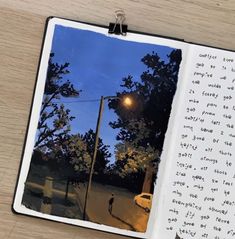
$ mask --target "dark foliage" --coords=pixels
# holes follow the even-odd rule
[[[65,80],[64,78],[69,72],[68,68],[70,63],[65,63],[60,65],[53,62],[54,53],[51,53],[48,64],[47,74],[42,105],[40,113],[40,117],[38,125],[38,135],[35,144],[35,149],[49,148],[53,145],[55,140],[64,136],[70,131],[70,122],[75,118],[70,115],[70,110],[65,108],[63,104],[57,102],[63,97],[78,97],[80,92],[79,90],[75,89],[73,85],[69,80]]]
[[[124,144],[130,144],[136,148],[141,147],[146,149],[155,149],[155,158],[150,160],[149,164],[144,165],[146,174],[154,165],[155,171],[152,179],[156,176],[159,160],[159,156],[162,150],[165,135],[171,110],[172,101],[176,90],[179,70],[181,59],[181,50],[173,50],[168,56],[168,60],[164,61],[154,52],[145,56],[141,60],[146,67],[147,70],[143,72],[139,79],[135,79],[130,75],[124,78],[121,86],[124,90],[117,93],[118,99],[111,99],[109,102],[109,108],[114,110],[118,117],[118,120],[114,122],[110,122],[111,127],[120,130],[116,138]],[[124,168],[130,160],[138,160],[136,159],[130,159],[130,154],[126,154],[126,159],[116,160],[112,170],[117,171]],[[121,99],[126,96],[131,97],[133,102],[131,109],[126,109],[123,107]],[[132,174],[124,176],[126,180],[131,180],[133,186],[137,180],[130,175]],[[139,176],[141,181],[143,171],[143,167],[133,174]],[[148,190],[153,187],[153,180],[148,181]],[[146,186],[147,180],[144,185]],[[138,163],[137,165],[142,165]]]
[[[102,140],[103,139],[99,138],[98,143],[96,160],[94,168],[94,172],[100,175],[100,174],[104,174],[107,167],[107,165],[109,162],[109,158],[111,157],[111,153],[109,151],[109,145],[105,145]],[[95,133],[91,128],[89,131],[85,133],[82,137],[83,141],[87,144],[87,150],[91,157],[93,156],[95,140]]]
[[[130,95],[135,103],[135,104],[132,110],[127,112],[117,99],[113,99],[109,101],[109,107],[115,111],[119,118],[116,122],[111,122],[110,125],[114,128],[119,128],[120,130],[117,139],[123,141],[130,141],[134,140],[136,136],[125,127],[131,119],[144,119],[151,131],[150,136],[139,143],[143,146],[149,144],[161,151],[167,127],[173,99],[176,89],[178,77],[178,73],[181,60],[181,50],[173,50],[168,57],[169,61],[165,62],[161,60],[157,53],[148,54],[140,60],[146,65],[147,69],[146,71],[142,73],[140,81],[135,81],[131,75],[123,78],[123,92],[117,92],[117,96],[121,98],[126,95]]]

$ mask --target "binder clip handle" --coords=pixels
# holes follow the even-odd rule
[[[121,10],[116,10],[115,13],[115,23],[110,23],[109,25],[109,29],[108,33],[111,34],[123,35],[124,37],[127,33],[127,25],[123,24],[126,18],[125,16],[125,12],[124,11],[120,9]]]

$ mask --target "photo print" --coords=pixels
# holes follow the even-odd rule
[[[155,185],[158,181],[157,176],[165,136],[171,111],[173,99],[175,95],[182,56],[182,50],[173,44],[170,40],[130,33],[130,37],[108,35],[107,29],[60,19],[52,19],[48,26],[38,76],[33,106],[23,159],[14,206],[15,210],[22,213],[67,223],[128,235],[142,237],[146,232],[151,211]]]

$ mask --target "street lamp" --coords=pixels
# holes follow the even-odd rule
[[[88,183],[86,192],[85,197],[84,209],[83,214],[83,220],[87,219],[86,218],[86,212],[88,197],[90,190],[92,179],[94,168],[95,163],[97,154],[97,150],[99,137],[100,126],[103,113],[104,105],[104,101],[110,99],[117,99],[121,100],[123,105],[127,108],[129,108],[133,105],[133,101],[131,97],[129,96],[122,97],[110,96],[105,96],[107,97],[101,96],[100,101],[99,112],[97,121],[95,137],[95,141],[94,150],[91,163],[91,167],[90,170]]]
[[[129,97],[129,96],[125,96],[127,97],[124,97],[123,101],[123,105],[127,107],[127,108],[132,106],[133,104],[133,102],[132,98]]]

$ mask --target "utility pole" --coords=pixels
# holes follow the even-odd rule
[[[85,200],[83,214],[83,220],[86,220],[86,212],[88,200],[88,198],[91,186],[92,178],[94,170],[94,167],[96,159],[98,145],[99,137],[100,126],[103,113],[104,105],[104,101],[106,100],[113,99],[117,99],[121,100],[123,105],[127,108],[129,108],[133,106],[133,101],[129,96],[122,98],[114,96],[105,96],[107,97],[101,96],[100,100],[100,104],[98,117],[97,122],[95,136],[95,141],[94,150],[91,163],[91,167],[90,170],[88,183],[85,196]]]
[[[86,220],[86,213],[88,197],[90,191],[92,179],[94,168],[95,163],[96,159],[98,144],[99,138],[100,124],[103,112],[104,104],[104,98],[105,97],[101,96],[100,103],[99,111],[96,128],[95,138],[95,142],[93,155],[91,163],[91,167],[90,170],[88,183],[86,191],[84,207],[83,216],[83,220]]]

